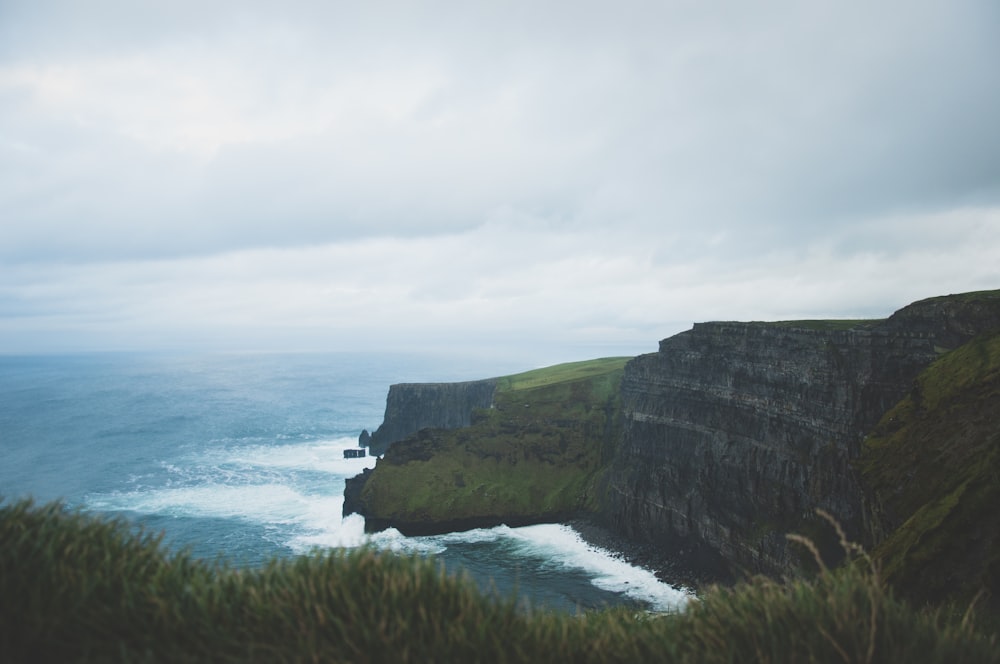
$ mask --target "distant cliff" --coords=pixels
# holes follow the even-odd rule
[[[690,552],[692,565],[708,552],[725,562],[726,571],[778,572],[791,566],[784,535],[799,528],[815,507],[823,507],[850,526],[859,521],[860,491],[849,463],[857,455],[863,433],[887,407],[897,401],[920,369],[936,357],[933,339],[925,335],[889,334],[880,326],[842,330],[755,323],[706,323],[661,342],[659,352],[635,358],[627,367],[622,385],[623,437],[620,450],[607,476],[607,489],[601,512],[605,522],[626,536],[655,547]]]
[[[389,386],[383,423],[368,437],[363,433],[359,442],[369,447],[372,455],[382,455],[392,443],[428,428],[452,429],[469,426],[473,411],[478,408],[487,408],[491,406],[496,385],[495,379],[450,383],[408,383]]]

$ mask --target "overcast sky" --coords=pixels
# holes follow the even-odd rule
[[[543,2],[409,1],[0,0],[0,352],[159,349],[297,350],[454,349],[512,354],[532,363],[655,350],[657,341],[702,320],[884,316],[917,298],[1000,286],[1000,5],[994,0]]]

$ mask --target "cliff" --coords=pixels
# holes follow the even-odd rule
[[[383,422],[369,437],[363,432],[359,442],[368,447],[373,455],[382,455],[393,442],[401,440],[426,428],[454,429],[469,426],[474,409],[491,407],[496,384],[496,379],[450,383],[412,383],[391,385],[389,389]]]
[[[618,387],[626,358],[611,358],[562,365],[493,380],[493,400],[489,407],[474,409],[469,426],[457,428],[425,428],[390,445],[374,469],[347,481],[343,514],[355,512],[365,515],[367,531],[395,527],[405,534],[426,534],[506,524],[517,525],[567,519],[582,510],[594,510],[594,484],[598,472],[607,462],[616,436]],[[396,391],[397,404],[405,413],[427,404],[427,391],[411,384]],[[444,393],[440,386],[432,386],[435,399]],[[403,403],[408,395],[414,402]]]
[[[919,387],[928,367],[977,347],[969,340],[1000,330],[1000,290],[923,299],[880,321],[708,322],[661,341],[657,352],[636,357],[595,383],[596,372],[582,377],[550,369],[529,380],[493,379],[491,407],[469,407],[467,384],[457,384],[448,398],[445,386],[401,386],[391,391],[382,430],[412,431],[389,449],[372,472],[349,482],[344,510],[365,513],[370,526],[402,525],[405,531],[420,532],[558,518],[585,510],[614,532],[693,571],[725,579],[748,573],[784,574],[799,566],[802,554],[786,545],[786,533],[814,535],[826,554],[838,548],[813,518],[816,507],[835,515],[853,540],[880,546],[888,562],[902,557],[941,520],[923,519],[905,542],[892,539],[926,503],[934,514],[970,515],[950,507],[989,493],[978,484],[996,476],[991,465],[982,474],[953,468],[948,482],[905,489],[906,482],[926,471],[903,464],[894,475],[895,452],[871,456],[864,441],[868,433],[893,430],[881,418]],[[933,428],[923,419],[909,429],[935,431],[938,447],[918,447],[941,459],[957,444],[962,458],[989,458],[997,446],[995,401],[973,401],[951,410],[984,420],[980,431],[965,448],[946,434],[962,427]],[[468,425],[444,429],[445,414],[467,413]],[[982,557],[989,562],[994,540],[983,535]],[[974,578],[999,577],[992,561]],[[899,458],[921,457],[905,444]],[[948,422],[939,409],[925,416]],[[436,427],[413,433],[421,421]]]
[[[675,551],[690,566],[710,565],[721,576],[745,572],[781,574],[796,566],[799,553],[786,546],[786,532],[815,532],[810,520],[817,507],[838,517],[855,539],[862,539],[863,489],[853,463],[860,455],[862,441],[884,413],[906,395],[919,373],[950,347],[959,346],[981,331],[1000,328],[1000,291],[929,299],[906,307],[884,321],[855,322],[705,323],[660,342],[659,352],[637,357],[626,366],[622,383],[623,443],[606,476],[600,515],[605,524],[629,538],[661,550]]]
[[[1000,611],[1000,470],[1000,333],[982,335],[938,360],[921,373],[904,399],[885,415],[864,443],[859,465],[866,498],[865,518],[870,542],[876,545],[874,556],[881,563],[886,580],[904,596],[918,602],[940,602],[948,597],[967,604],[984,589],[995,611]]]

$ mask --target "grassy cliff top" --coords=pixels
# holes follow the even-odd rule
[[[817,331],[843,331],[857,329],[866,329],[873,328],[884,322],[886,319],[802,319],[798,320],[760,321],[712,321],[708,323],[695,323],[696,327],[700,325],[717,325],[750,326],[761,328],[801,329]]]
[[[491,408],[474,411],[470,426],[454,429],[427,429],[392,445],[366,481],[359,498],[367,522],[393,526],[405,533],[442,532],[487,524],[557,520],[591,507],[596,495],[593,486],[609,446],[613,446],[619,386],[628,357],[617,357],[567,363],[498,378]]]
[[[938,302],[950,301],[961,302],[972,302],[982,300],[1000,299],[1000,289],[988,290],[975,291],[957,294],[942,295],[923,299],[913,303],[915,305]]]
[[[625,365],[632,357],[611,357],[575,362],[565,363],[497,378],[497,392],[520,391],[602,376],[623,370]]]
[[[776,321],[767,324],[777,327],[805,329],[823,331],[834,331],[873,327],[883,322],[884,319],[810,319],[806,320],[798,320]]]

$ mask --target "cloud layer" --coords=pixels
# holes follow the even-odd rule
[[[293,2],[107,2],[3,3],[0,21],[0,351],[171,347],[316,348],[583,345],[634,348],[703,319],[883,315],[919,296],[1000,286],[1000,81],[1000,11],[993,2],[917,2],[613,3]]]

